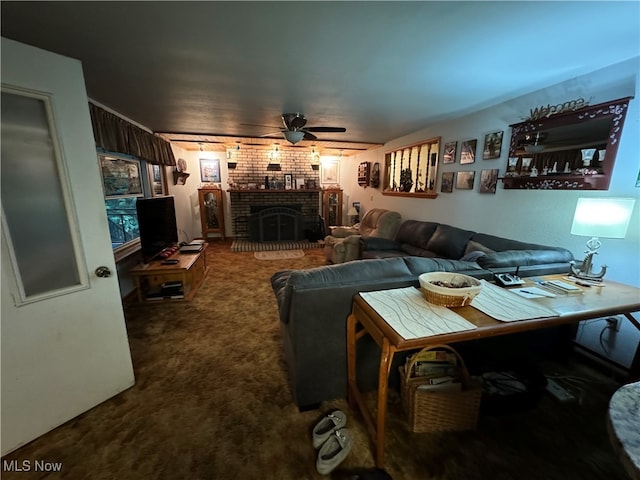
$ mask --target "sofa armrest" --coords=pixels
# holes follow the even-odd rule
[[[357,228],[349,227],[332,227],[330,231],[330,235],[334,237],[341,238],[345,238],[350,236],[359,234],[359,230]]]
[[[289,317],[292,289],[288,282],[292,272],[292,270],[282,270],[284,271],[279,271],[273,274],[270,280],[276,299],[279,312],[279,318],[282,323],[288,323]]]
[[[394,240],[387,239],[378,237],[372,237],[362,236],[362,244],[364,250],[399,250],[401,246],[399,243]]]

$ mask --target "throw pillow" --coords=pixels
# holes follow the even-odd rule
[[[481,257],[486,255],[486,253],[482,251],[478,250],[477,250],[470,252],[463,256],[460,260],[463,261],[475,262]]]
[[[478,251],[482,252],[485,254],[494,253],[495,251],[485,246],[480,243],[472,241],[469,241],[466,248],[465,252],[465,256],[473,252]]]

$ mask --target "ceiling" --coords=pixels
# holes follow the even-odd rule
[[[156,132],[169,133],[185,141],[181,145],[195,148],[198,140],[249,142],[265,134],[278,133],[282,113],[301,112],[307,116],[307,126],[345,126],[346,133],[317,133],[318,138],[340,148],[366,148],[366,143],[379,144],[416,131],[628,59],[639,55],[639,2],[627,2],[275,2],[14,2],[2,1],[1,22],[3,36],[82,60],[89,98]],[[242,124],[256,124],[276,127],[272,129]],[[303,141],[298,146],[323,143]]]

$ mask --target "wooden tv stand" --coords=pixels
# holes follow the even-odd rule
[[[177,252],[171,255],[168,259],[178,260],[176,264],[163,264],[164,259],[151,261],[147,264],[140,264],[128,271],[135,281],[138,301],[142,303],[172,300],[192,300],[203,282],[209,270],[206,261],[206,249],[209,244],[205,243],[201,251],[192,253],[183,253]],[[183,297],[171,296],[152,296],[160,292],[162,284],[176,281],[183,282]]]

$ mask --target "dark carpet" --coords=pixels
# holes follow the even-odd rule
[[[368,435],[357,412],[350,411],[344,399],[323,403],[319,410],[300,413],[292,401],[283,357],[276,304],[268,278],[277,270],[307,268],[324,264],[322,249],[307,250],[303,258],[269,262],[255,259],[252,253],[231,253],[230,242],[212,242],[206,253],[211,271],[194,301],[143,305],[126,305],[125,312],[136,378],[135,386],[48,433],[4,458],[3,463],[13,460],[63,462],[61,473],[3,473],[2,479],[64,478],[69,479],[256,479],[293,480],[323,478],[315,472],[316,453],[311,446],[310,431],[321,415],[337,408],[345,410],[354,438],[353,450],[332,478],[352,478],[346,472],[374,468]],[[457,433],[415,434],[408,432],[398,393],[391,393],[388,418],[386,470],[394,480],[491,480],[625,479],[625,474],[609,442],[606,429],[607,402],[618,383],[574,360],[566,363],[544,365],[545,371],[572,378],[581,402],[562,404],[544,394],[535,408],[499,415],[481,415],[477,431]]]

